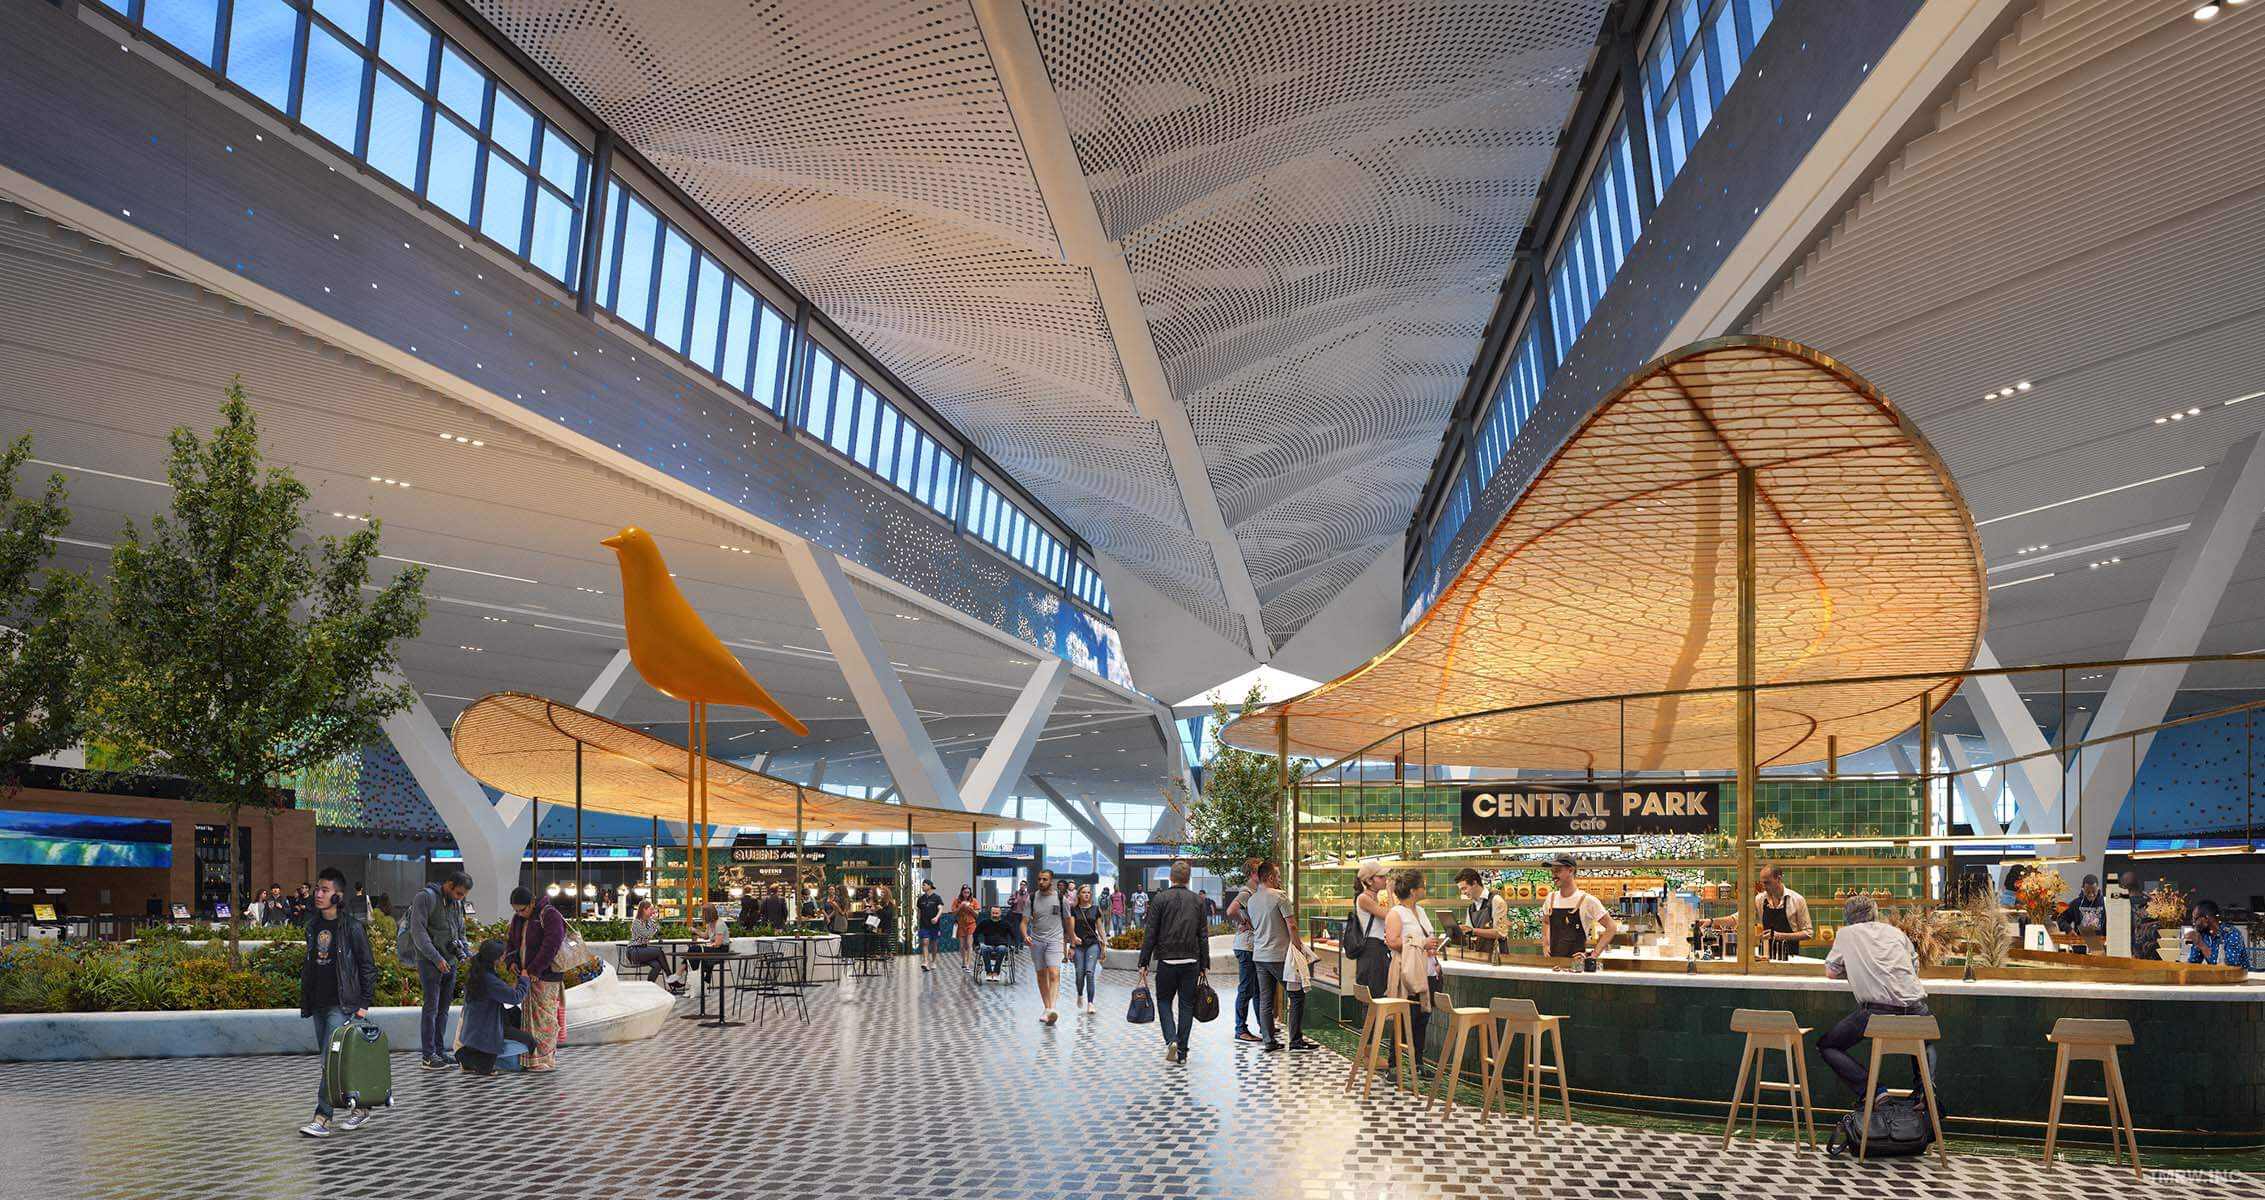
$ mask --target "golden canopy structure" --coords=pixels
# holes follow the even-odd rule
[[[517,795],[569,803],[578,795],[589,810],[675,821],[680,816],[687,778],[686,748],[583,710],[526,693],[502,692],[480,698],[457,715],[451,734],[456,759],[480,783]],[[840,832],[964,833],[1041,827],[1038,823],[981,813],[856,799],[816,790],[726,762],[708,760],[709,821],[714,824]]]
[[[1352,755],[1467,766],[1608,771],[1727,769],[1738,761],[1740,471],[1753,483],[1754,684],[1761,686],[1901,673],[1921,678],[1758,692],[1754,754],[1760,765],[1807,762],[1878,745],[1948,698],[1980,641],[1988,596],[1977,531],[1948,471],[1915,429],[1871,385],[1825,354],[1779,338],[1735,337],[1700,342],[1657,359],[1630,377],[1566,440],[1430,609],[1391,648],[1339,679],[1246,716],[1227,731],[1234,743],[1272,751],[1284,716],[1289,750],[1330,760]],[[1696,690],[1702,693],[1498,711],[1553,702]]]

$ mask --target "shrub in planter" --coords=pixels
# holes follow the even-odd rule
[[[1138,950],[1144,945],[1144,929],[1136,928],[1110,937],[1106,942],[1107,948],[1119,950]]]
[[[26,941],[0,947],[0,1012],[21,1013],[63,1012],[69,1010],[68,983],[73,965],[68,955],[56,944]]]

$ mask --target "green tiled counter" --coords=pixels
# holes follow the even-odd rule
[[[2045,1037],[2058,1017],[2119,1018],[2131,1022],[2137,1044],[2121,1051],[2126,1086],[2143,1145],[2254,1149],[2265,1146],[2265,976],[2253,976],[2251,985],[2235,987],[1929,980],[1929,1005],[1944,1030],[1938,1049],[1938,1085],[1951,1138],[1964,1130],[2041,1139],[2049,1098],[2054,1050]],[[1744,1039],[1728,1029],[1735,1008],[1784,1009],[1811,1028],[1807,1066],[1819,1108],[1845,1109],[1850,1097],[1816,1052],[1815,1039],[1854,1006],[1845,985],[1818,978],[1622,972],[1571,975],[1540,967],[1454,962],[1448,963],[1448,991],[1458,1006],[1483,1006],[1494,997],[1528,997],[1545,1013],[1568,1014],[1564,1049],[1575,1096],[1585,1104],[1687,1116],[1724,1116]],[[2064,1111],[2064,1139],[2105,1141],[2099,1129],[2066,1129],[2069,1121],[2103,1125],[2105,1109],[2078,1105]],[[2099,1093],[2097,1067],[2072,1067],[2071,1093]],[[1907,1084],[1909,1059],[1890,1059],[1884,1069],[1892,1087]],[[1428,1057],[1437,1055],[1445,1020],[1430,1023]],[[1358,1007],[1346,1001],[1346,1019],[1359,1021]],[[1859,1043],[1854,1055],[1864,1062],[1869,1043]]]

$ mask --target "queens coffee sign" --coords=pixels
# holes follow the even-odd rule
[[[1591,787],[1577,790],[1519,787],[1468,786],[1462,789],[1460,831],[1465,836],[1620,835],[1692,833],[1713,833],[1719,828],[1719,785],[1708,783],[1679,783],[1624,787]]]

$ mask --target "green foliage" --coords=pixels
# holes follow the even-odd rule
[[[1166,801],[1187,814],[1188,840],[1203,866],[1232,886],[1240,886],[1246,858],[1275,859],[1281,857],[1282,768],[1279,756],[1245,750],[1226,744],[1219,735],[1232,718],[1223,700],[1214,703],[1202,794],[1190,802],[1176,780],[1168,791]],[[1245,715],[1260,704],[1259,693],[1254,689],[1234,716]],[[1292,785],[1301,771],[1293,765]]]
[[[416,635],[425,613],[424,568],[411,566],[365,596],[379,549],[380,522],[373,520],[342,538],[324,534],[310,554],[303,525],[309,491],[285,468],[264,468],[254,416],[239,381],[231,381],[220,409],[222,424],[205,440],[184,426],[170,437],[171,512],[153,517],[146,532],[129,519],[120,532],[111,558],[105,642],[92,697],[95,724],[133,761],[189,782],[197,799],[227,805],[232,823],[243,807],[273,807],[284,798],[275,780],[314,768],[376,738],[382,719],[414,702],[414,693],[394,673],[397,642]],[[231,879],[230,894],[242,911],[242,880]]]
[[[1122,950],[1139,950],[1144,944],[1144,928],[1133,928],[1109,938],[1106,943],[1107,948]]]
[[[69,1012],[68,980],[75,965],[64,951],[54,943],[25,941],[0,947],[0,1012],[21,1013]]]
[[[52,473],[38,498],[16,496],[16,472],[31,455],[32,441],[26,434],[0,451],[0,773],[12,773],[20,763],[72,746],[80,740],[85,706],[85,673],[77,669],[86,641],[91,590],[83,574],[47,568],[57,538],[69,524],[64,478]]]

